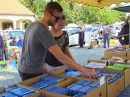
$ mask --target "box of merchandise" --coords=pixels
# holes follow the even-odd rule
[[[90,46],[92,48],[97,48],[98,46],[97,41],[91,41]]]
[[[71,78],[65,81],[58,84],[57,85],[47,89],[45,92],[45,93],[50,96],[47,97],[106,97],[106,84],[104,80],[104,83],[100,84],[99,80],[95,79],[84,78],[80,77],[74,77],[76,78]]]
[[[32,95],[34,95],[38,93],[38,91],[35,91],[31,89],[19,86],[20,85],[13,84],[15,85],[10,85],[5,87],[1,87],[0,90],[0,97],[32,97]]]
[[[101,60],[103,61],[116,62],[123,63],[127,63],[128,59],[127,57],[118,57],[112,56],[114,57],[108,58],[102,57]]]
[[[117,47],[112,49],[106,50],[104,52],[104,58],[111,58],[112,56],[121,57],[126,57],[127,53],[127,51],[122,49],[122,47]]]
[[[50,74],[47,74],[39,76],[23,81],[18,83],[19,86],[25,87],[36,91],[39,90],[44,90],[52,86],[64,81],[68,79],[69,78],[64,78],[58,75]]]
[[[88,62],[91,65],[90,63],[96,64],[95,67],[94,66],[91,66],[91,67],[93,67],[93,68],[108,68],[112,70],[117,70],[123,72],[124,75],[124,86],[126,88],[128,85],[130,85],[129,73],[130,74],[130,65],[126,63],[120,63],[120,62],[110,62],[110,63],[106,64],[107,63],[100,60],[88,60]],[[81,76],[83,76],[84,77],[85,75],[82,74]],[[88,67],[88,66],[84,66],[84,67]],[[104,63],[104,65],[102,65]],[[108,65],[107,67],[106,65]],[[102,67],[101,66],[102,65]],[[105,66],[103,67],[103,66]],[[94,63],[95,62],[95,63]],[[99,66],[98,65],[99,65]],[[90,66],[89,67],[90,67]]]
[[[107,65],[106,68],[109,69],[114,70],[123,71],[124,77],[124,83],[125,89],[129,84],[130,86],[130,80],[129,76],[130,72],[130,65],[126,63],[121,63],[117,62],[119,63],[115,62],[111,62],[108,67]]]
[[[99,76],[105,76],[106,82],[107,83],[106,86],[107,93],[107,97],[115,97],[120,94],[120,92],[124,90],[124,76],[123,71],[113,70],[102,68],[97,68],[96,71]]]
[[[127,58],[130,59],[130,49],[127,53]]]
[[[88,60],[84,66],[83,64],[84,67],[89,68],[104,68],[106,66],[106,62],[101,60]]]
[[[58,97],[56,96],[58,95],[54,94],[44,91],[39,91],[33,95],[29,96],[26,97]]]
[[[75,70],[75,69],[64,66],[64,67],[58,69],[54,71],[50,72],[50,74],[57,74],[63,76],[65,76],[69,78],[72,77],[76,77],[81,75],[82,73],[82,72]]]

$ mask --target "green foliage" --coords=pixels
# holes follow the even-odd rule
[[[64,14],[66,18],[67,24],[71,23],[75,23],[81,25],[94,23],[92,22],[102,22],[104,24],[112,24],[116,22],[117,21],[122,21],[126,19],[126,13],[120,12],[112,9],[106,6],[102,9],[100,9],[100,8],[87,5],[79,4],[75,2],[74,3],[69,1],[63,0],[54,0],[57,2],[61,5],[64,11],[63,10],[63,14]],[[34,13],[38,16],[37,19],[40,19],[41,18],[43,14],[43,10],[45,7],[45,6],[49,0],[19,0],[21,3]],[[119,7],[124,6],[120,4],[115,7]]]
[[[20,2],[31,11],[37,15],[38,17],[35,18],[40,19],[42,17],[43,13],[43,9],[44,9],[47,2],[45,1],[47,0],[19,0],[19,2]]]

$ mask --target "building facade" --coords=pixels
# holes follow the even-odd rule
[[[35,19],[35,14],[32,12],[18,1],[19,0],[1,0],[0,3],[0,30],[6,30],[10,28],[13,29],[21,29],[22,31],[22,21],[27,20],[31,20],[33,22]]]

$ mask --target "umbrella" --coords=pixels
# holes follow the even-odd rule
[[[66,0],[69,1],[80,3],[86,4],[99,7],[102,8],[106,5],[109,6],[112,4],[120,4],[118,3],[124,2],[129,3],[130,1],[130,0]],[[53,0],[51,0],[51,1],[52,1]],[[60,1],[61,0],[59,0],[59,1]]]
[[[126,12],[130,13],[130,6],[126,6],[122,7],[114,8],[114,9],[119,11]]]

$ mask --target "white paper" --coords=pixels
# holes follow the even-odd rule
[[[103,68],[107,65],[103,63],[90,62],[89,64],[85,65],[84,66],[84,67],[93,68]]]
[[[100,86],[104,84],[105,82],[105,76],[102,76],[100,79]]]

